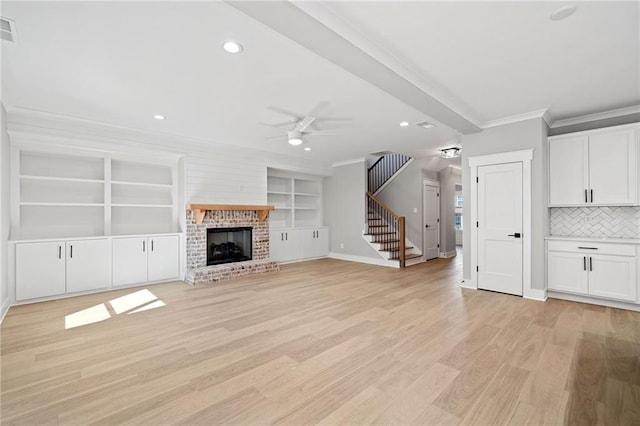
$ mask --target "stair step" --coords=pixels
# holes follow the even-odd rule
[[[395,248],[391,249],[380,249],[379,251],[389,252],[393,253],[398,252],[401,250],[398,248]],[[410,250],[414,248],[413,246],[406,246],[405,248],[405,252],[407,250]]]
[[[380,232],[376,233],[368,233],[363,235],[372,236],[391,235],[392,235],[396,234],[394,233],[396,232]],[[380,242],[378,241],[371,241],[374,242]]]
[[[409,254],[405,256],[405,261],[411,259],[417,258],[423,256],[419,254]],[[389,258],[389,260],[399,260],[399,257],[394,256],[394,257]]]
[[[387,228],[390,226],[386,224],[384,225],[368,225],[369,228]]]

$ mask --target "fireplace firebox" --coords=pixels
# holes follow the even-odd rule
[[[207,265],[215,265],[227,263],[247,261],[252,260],[252,227],[239,227],[235,228],[207,228]]]

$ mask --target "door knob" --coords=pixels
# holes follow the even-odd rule
[[[427,224],[426,223],[425,228],[429,228],[429,225]]]
[[[513,234],[508,234],[508,236],[517,238],[521,238],[521,234],[519,233],[515,233]]]

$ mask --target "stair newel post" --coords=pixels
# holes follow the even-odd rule
[[[403,268],[405,267],[405,247],[406,249],[405,240],[405,217],[401,216],[398,221],[399,225],[399,254],[400,267]]]

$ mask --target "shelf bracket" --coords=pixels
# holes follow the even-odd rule
[[[264,222],[267,218],[269,214],[269,210],[260,210],[256,213],[258,213],[258,221],[260,222]]]
[[[196,224],[200,224],[203,222],[206,212],[206,210],[200,209],[196,209],[194,210],[195,214],[195,220]]]

